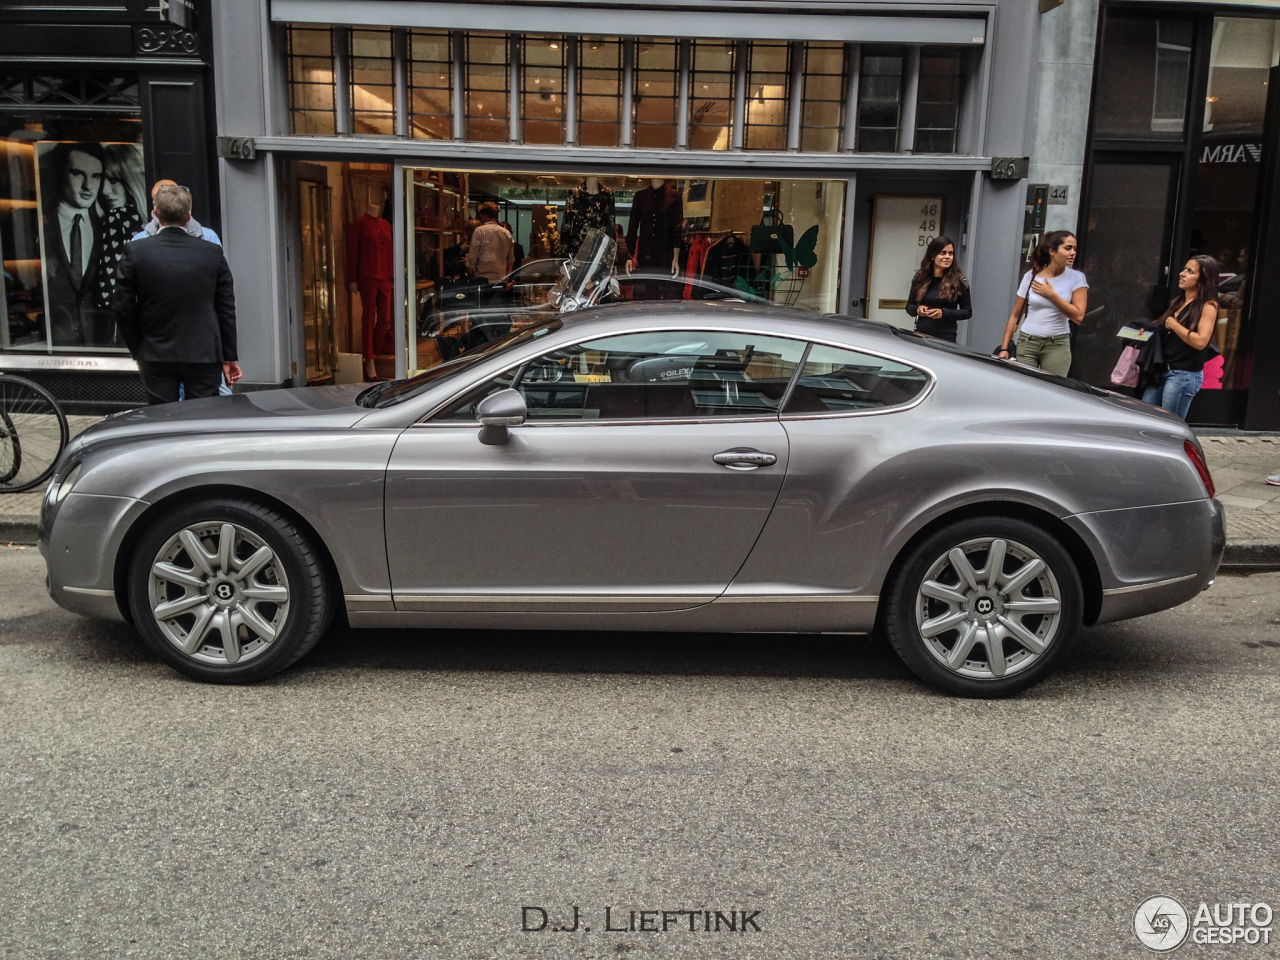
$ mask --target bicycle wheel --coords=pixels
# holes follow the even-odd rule
[[[0,414],[2,418],[0,445],[0,492],[18,492],[36,487],[47,480],[68,440],[69,432],[67,420],[55,398],[43,387],[24,379],[0,374]]]

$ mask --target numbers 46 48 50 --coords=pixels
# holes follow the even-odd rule
[[[920,209],[920,214],[922,218],[919,225],[918,247],[926,247],[938,233],[938,203],[926,203]]]

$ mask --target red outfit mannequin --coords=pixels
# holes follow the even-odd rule
[[[380,208],[372,203],[349,227],[347,242],[347,274],[350,290],[360,292],[362,307],[363,356],[366,377],[377,378],[374,354],[388,352],[386,342],[391,332],[391,309],[393,266],[393,241],[391,225],[379,216]]]

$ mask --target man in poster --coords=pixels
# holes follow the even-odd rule
[[[102,225],[99,210],[99,199],[103,182],[105,159],[101,145],[94,143],[55,143],[47,151],[41,150],[41,184],[49,184],[50,189],[42,190],[46,283],[45,307],[49,314],[51,338],[54,346],[110,346],[113,326],[110,312],[95,302],[96,276],[101,259]]]

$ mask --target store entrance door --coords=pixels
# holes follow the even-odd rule
[[[299,174],[299,223],[302,314],[304,334],[306,381],[309,385],[331,379],[337,366],[337,342],[335,334],[336,293],[331,214],[331,190],[325,179],[311,179],[305,171]]]

